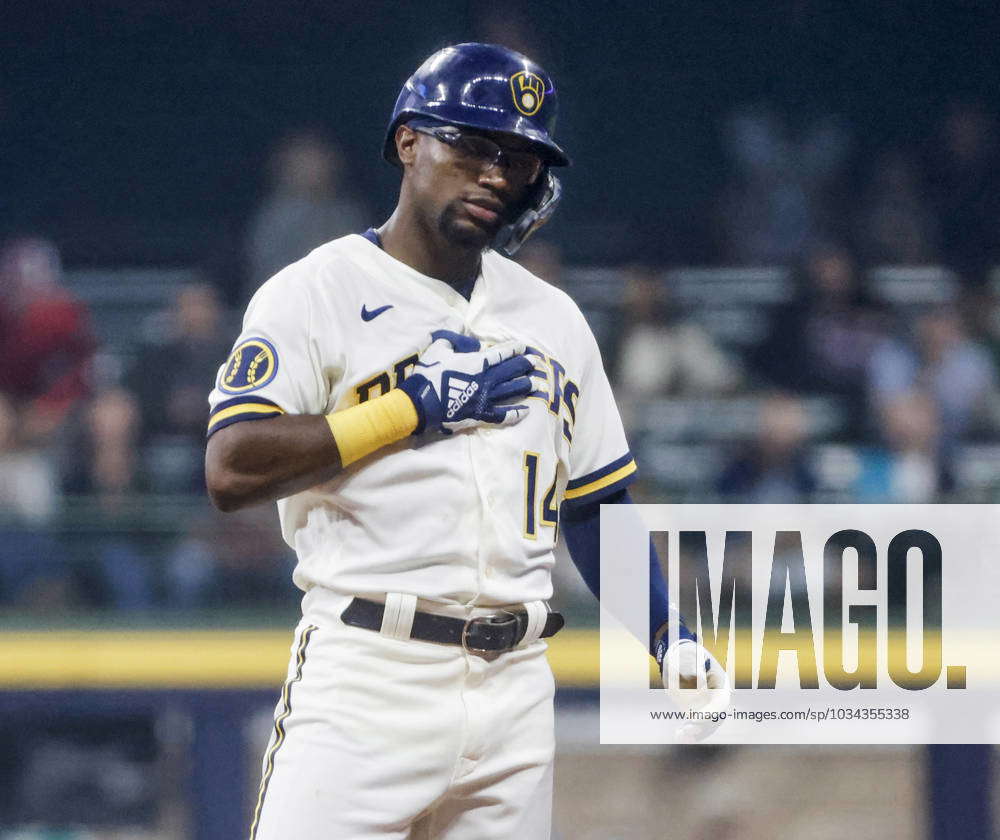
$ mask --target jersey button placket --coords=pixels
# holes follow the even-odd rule
[[[480,519],[479,537],[476,550],[477,590],[473,602],[477,601],[482,590],[482,582],[484,575],[485,558],[488,554],[488,547],[491,541],[492,519],[492,507],[480,473],[481,468],[479,463],[483,444],[478,434],[469,434],[468,439],[468,454],[473,482],[476,489],[481,514]]]

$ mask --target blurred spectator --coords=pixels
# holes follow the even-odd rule
[[[43,530],[13,527],[0,527],[0,605],[30,610],[50,617],[60,612],[80,605],[81,600],[78,582],[63,546],[50,534]]]
[[[43,445],[51,439],[87,391],[89,369],[95,345],[86,308],[61,286],[62,268],[58,252],[52,243],[39,238],[21,238],[8,243],[0,253],[0,360],[0,388],[14,404],[19,420],[18,438],[24,443]]]
[[[938,449],[940,419],[937,405],[931,396],[921,391],[913,391],[888,398],[881,411],[882,424],[881,436],[886,446],[882,449],[868,450],[862,454],[861,471],[854,490],[857,503],[931,503],[937,501],[939,492],[948,480],[942,472]]]
[[[871,353],[883,335],[882,318],[863,291],[853,259],[847,251],[836,245],[823,245],[811,252],[800,274],[798,299],[776,311],[771,320],[767,340],[752,353],[751,361],[759,374],[773,387],[801,394],[828,394],[840,396],[845,400],[850,426],[855,433],[862,430],[866,391],[866,374]]]
[[[289,264],[300,259],[317,246],[342,235],[365,230],[370,222],[368,211],[341,181],[343,164],[341,151],[325,138],[311,131],[300,131],[289,135],[280,142],[272,155],[269,188],[250,224],[245,245],[249,275],[248,297],[268,278]]]
[[[602,305],[605,301],[595,301],[579,294],[579,290],[567,287],[573,281],[563,260],[563,251],[560,245],[550,239],[542,237],[533,237],[517,252],[516,261],[529,271],[555,287],[570,294],[580,306],[597,341],[607,366],[616,349],[620,332],[617,314],[618,297],[616,293],[612,296],[614,303],[610,305]]]
[[[740,454],[725,467],[717,483],[719,493],[729,501],[744,503],[794,503],[807,501],[815,489],[816,481],[805,450],[807,431],[807,420],[804,406],[800,400],[789,394],[773,394],[762,399],[756,436],[744,452]]]
[[[71,460],[65,486],[70,493],[89,496],[95,506],[87,511],[92,532],[73,547],[81,565],[80,582],[92,604],[119,609],[142,609],[151,606],[154,600],[153,574],[149,561],[140,547],[141,537],[135,530],[135,495],[142,487],[138,458],[139,408],[133,394],[120,387],[111,387],[96,394],[83,413],[71,451]]]
[[[998,271],[987,285],[971,291],[965,296],[963,314],[970,325],[972,334],[981,340],[990,352],[995,368],[1000,371],[1000,271]]]
[[[34,447],[23,448],[18,439],[18,419],[13,401],[0,392],[0,605],[44,612],[65,609],[77,603],[76,583],[64,550],[43,527],[54,512],[56,500],[56,483],[53,466],[45,453]]]
[[[290,582],[290,568],[294,558],[275,525],[276,512],[272,506],[262,505],[223,515],[211,507],[195,522],[166,560],[166,595],[168,607],[191,608],[240,605],[253,606],[291,602],[295,591]]]
[[[869,385],[873,408],[884,426],[887,407],[892,400],[921,387],[934,399],[939,417],[938,449],[946,454],[984,417],[997,386],[996,370],[988,351],[970,338],[957,310],[951,306],[942,306],[924,312],[917,317],[910,334],[903,338],[889,338],[880,343],[873,353],[870,364]]]
[[[562,252],[559,246],[550,240],[542,238],[532,238],[517,252],[516,259],[524,268],[557,288],[564,289],[565,285],[564,270]]]
[[[123,388],[111,388],[95,395],[83,414],[80,427],[77,431],[79,438],[73,447],[74,455],[65,484],[68,492],[95,495],[109,512],[115,510],[138,485],[137,456],[137,437],[139,425],[139,410],[134,397]]]
[[[229,350],[230,336],[223,322],[223,312],[214,288],[206,282],[184,286],[177,293],[164,340],[144,345],[126,380],[129,389],[136,397],[141,420],[139,437],[148,459],[149,482],[152,489],[167,491],[203,491],[203,452],[208,413],[206,394]]]
[[[61,263],[55,247],[44,239],[14,239],[0,251],[0,417],[0,517],[5,521],[0,532],[0,599],[9,605],[54,611],[76,603],[75,583],[71,568],[53,537],[37,529],[53,515],[56,502],[56,479],[49,449],[73,409],[86,392],[89,365],[94,345],[85,308],[61,287]]]
[[[947,260],[959,269],[975,276],[987,265],[986,260],[1000,261],[1000,168],[995,119],[978,105],[956,102],[951,105],[941,125],[936,144],[929,158],[928,178],[938,215],[942,224],[943,249]]]
[[[833,116],[821,117],[808,124],[799,137],[795,138],[783,119],[765,106],[739,109],[728,117],[723,132],[723,141],[734,171],[733,180],[724,192],[719,209],[718,224],[724,238],[723,258],[733,263],[754,265],[783,263],[797,260],[803,252],[826,228],[828,193],[844,166],[851,144],[850,132]]]
[[[939,225],[930,203],[926,200],[915,163],[912,158],[901,150],[893,150],[882,154],[876,159],[860,212],[857,238],[865,261],[869,263],[894,263],[910,265],[937,261],[939,255]]]
[[[18,439],[19,427],[17,414],[13,402],[0,391],[0,517],[10,516],[28,523],[40,524],[49,519],[54,510],[56,501],[56,480],[51,460],[44,452],[32,447],[22,448]]]
[[[669,290],[656,274],[648,269],[633,267],[622,275],[628,278],[625,292],[624,331],[617,356],[617,373],[614,379],[622,401],[627,405],[637,400],[674,395],[690,396],[714,394],[734,390],[742,381],[740,365],[724,353],[700,326],[683,318],[678,308],[669,297]]]

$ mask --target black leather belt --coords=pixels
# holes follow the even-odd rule
[[[528,626],[528,613],[523,610],[499,610],[495,613],[466,620],[418,611],[414,615],[410,638],[460,646],[473,653],[500,653],[513,650],[524,637]],[[341,615],[342,622],[349,625],[375,631],[381,630],[385,606],[381,603],[355,597]],[[557,612],[549,612],[541,635],[543,639],[554,636],[565,624],[563,616]]]

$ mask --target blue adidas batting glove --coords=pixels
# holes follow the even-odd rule
[[[508,405],[502,403],[528,394],[533,388],[529,375],[534,366],[525,355],[525,344],[515,341],[504,342],[484,349],[478,339],[446,330],[438,330],[431,334],[432,343],[419,358],[414,370],[398,387],[410,397],[416,408],[419,419],[414,435],[426,431],[439,430],[448,433],[484,424],[503,426],[515,424],[525,417],[529,408],[524,404]]]

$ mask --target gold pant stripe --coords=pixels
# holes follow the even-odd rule
[[[285,682],[281,695],[282,709],[275,720],[273,741],[266,755],[265,766],[250,832],[250,840],[255,840],[261,813],[268,785],[273,772],[275,755],[285,739],[285,722],[291,713],[291,692],[293,684],[301,680],[303,667],[306,660],[306,649],[310,638],[317,626],[309,625],[303,632],[296,651],[296,669],[294,675]]]

